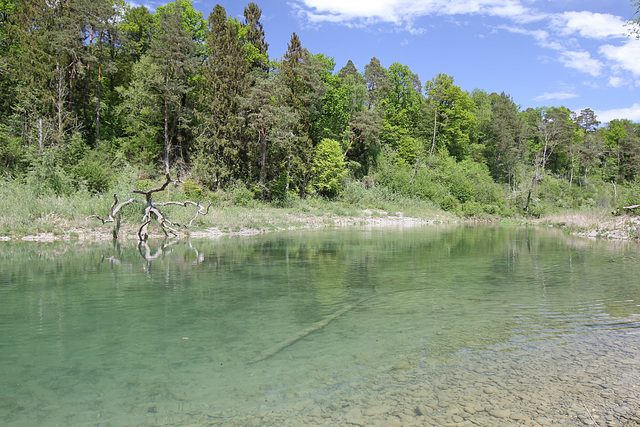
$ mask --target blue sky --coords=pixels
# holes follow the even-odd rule
[[[386,67],[395,62],[407,65],[424,83],[442,72],[454,76],[456,84],[465,90],[482,89],[488,92],[507,92],[521,108],[547,106],[565,106],[575,111],[591,107],[603,123],[618,117],[640,122],[640,40],[627,36],[630,29],[623,24],[632,16],[634,9],[628,0],[286,0],[255,0],[263,12],[263,20],[271,58],[280,58],[286,50],[291,34],[296,31],[304,47],[312,52],[334,57],[337,72],[350,58],[361,72],[374,55]],[[248,1],[230,0],[193,0],[194,7],[203,11],[205,20],[217,2],[224,6],[228,14],[241,18]],[[146,4],[151,10],[164,1]]]

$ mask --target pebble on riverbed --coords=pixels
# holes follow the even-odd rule
[[[593,352],[583,352],[578,344],[574,344],[565,336],[561,346],[557,346],[551,341],[537,349],[502,351],[498,348],[484,351],[461,350],[445,364],[405,363],[380,375],[369,385],[353,381],[342,385],[334,384],[329,395],[320,400],[306,400],[303,406],[292,404],[291,410],[280,413],[277,418],[269,413],[263,414],[259,425],[271,425],[432,426],[448,425],[465,426],[513,426],[573,426],[594,425],[594,419],[602,426],[640,426],[640,356],[611,340],[593,335],[589,344]],[[229,425],[237,424],[233,418],[227,418]]]

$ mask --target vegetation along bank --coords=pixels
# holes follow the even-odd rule
[[[618,119],[602,125],[592,110],[572,111],[564,107],[528,108],[517,105],[506,92],[463,91],[450,75],[440,74],[424,82],[404,64],[394,63],[385,68],[375,56],[361,71],[350,61],[338,68],[329,53],[311,53],[294,32],[283,58],[270,58],[258,4],[248,3],[242,19],[232,18],[218,4],[206,21],[189,0],[178,0],[151,11],[113,0],[72,0],[64,2],[6,0],[0,3],[0,92],[0,234],[7,236],[46,233],[73,237],[88,229],[105,230],[92,215],[107,215],[115,192],[124,200],[135,189],[143,191],[161,183],[168,172],[174,181],[157,200],[191,200],[204,206],[211,201],[212,213],[196,218],[193,229],[280,229],[311,221],[331,223],[345,217],[397,216],[450,221],[463,217],[486,219],[549,217],[548,223],[576,229],[583,226],[552,217],[569,210],[593,219],[585,230],[608,221],[628,230],[625,238],[638,238],[638,228],[632,220],[609,216],[618,207],[640,203],[640,124]],[[141,205],[133,204],[122,209],[123,223],[139,223]],[[194,212],[166,207],[177,225],[189,223]],[[616,237],[601,228],[595,235]]]

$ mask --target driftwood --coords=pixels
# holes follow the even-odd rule
[[[375,294],[365,297],[352,304],[350,304],[319,321],[313,324],[307,328],[300,331],[274,346],[262,352],[248,363],[250,364],[254,364],[265,360],[275,355],[310,334],[323,328],[333,320],[352,310],[360,304],[372,298]]]
[[[97,215],[92,215],[86,218],[96,218],[101,221],[103,225],[107,223],[115,223],[113,231],[113,238],[116,239],[118,238],[118,234],[120,227],[121,221],[120,210],[124,207],[132,203],[140,202],[138,199],[132,198],[122,203],[118,204],[118,194],[113,194],[114,200],[110,208],[109,217],[103,218]]]
[[[197,207],[198,209],[195,215],[188,224],[189,227],[200,215],[207,215],[211,206],[211,202],[205,207],[196,202],[188,200],[184,202],[173,201],[156,203],[153,202],[153,194],[159,192],[164,191],[169,184],[173,182],[180,182],[171,180],[169,172],[167,173],[165,182],[161,186],[153,188],[149,190],[133,190],[132,193],[145,195],[146,205],[142,220],[142,224],[138,230],[138,237],[141,242],[147,240],[149,236],[148,231],[148,226],[152,220],[152,216],[157,222],[167,238],[169,233],[176,237],[179,234],[174,225],[158,207],[169,205],[180,205],[186,207],[190,205]],[[114,239],[118,239],[118,234],[120,227],[120,210],[127,205],[141,201],[135,198],[132,198],[122,203],[118,204],[118,195],[114,193],[114,201],[110,208],[109,216],[105,218],[96,215],[92,215],[86,218],[96,218],[101,221],[103,225],[107,223],[115,223],[113,234]]]
[[[621,210],[623,209],[630,213],[636,209],[640,208],[640,204],[635,204],[637,205],[633,205],[622,207],[618,207],[615,212],[612,213],[614,214],[620,214]]]

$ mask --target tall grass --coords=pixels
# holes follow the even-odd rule
[[[84,190],[64,196],[59,196],[52,194],[39,194],[30,186],[13,181],[0,181],[0,207],[0,229],[14,231],[20,233],[31,232],[52,227],[58,227],[66,229],[76,226],[83,227],[89,225],[85,217],[100,212],[107,212],[111,202],[100,196],[92,195]]]
[[[198,201],[205,207],[210,201],[212,205],[208,215],[198,217],[192,225],[191,230],[205,229],[214,227],[223,232],[232,232],[248,228],[264,230],[283,229],[303,226],[332,224],[337,217],[363,218],[369,216],[399,215],[444,221],[455,219],[454,215],[446,213],[430,202],[402,196],[384,187],[366,188],[361,182],[348,182],[342,196],[333,200],[316,197],[301,198],[294,196],[274,204],[263,203],[251,198],[246,188],[233,188],[226,192],[203,193]],[[87,219],[92,215],[107,216],[115,192],[119,195],[120,203],[135,195],[141,202],[126,206],[122,211],[122,228],[137,229],[144,212],[144,196],[131,194],[133,188],[152,188],[162,182],[139,180],[135,170],[125,170],[109,191],[102,194],[95,194],[82,190],[65,195],[55,195],[16,181],[0,181],[0,216],[0,230],[2,234],[22,235],[43,232],[69,232],[74,229],[109,229],[111,225],[102,225],[98,219]],[[154,193],[154,202],[194,200],[192,187],[170,184],[164,192]],[[193,206],[169,206],[160,208],[177,227],[186,226],[193,218],[197,209]],[[150,231],[154,232],[155,224],[151,223]]]

